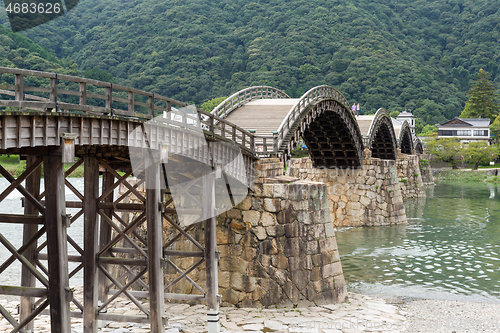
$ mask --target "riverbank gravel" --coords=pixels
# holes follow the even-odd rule
[[[220,308],[221,333],[241,332],[250,333],[258,332],[297,333],[360,333],[364,332],[397,333],[437,333],[444,332],[449,333],[500,332],[500,304],[448,301],[424,300],[413,300],[404,302],[396,298],[368,296],[349,292],[349,301],[345,303],[297,308],[289,307],[278,307],[270,309],[240,308],[224,306]],[[206,307],[202,305],[193,305],[166,303],[166,314],[168,322],[165,333],[206,333]],[[112,322],[100,322],[99,332],[122,333],[145,333],[150,331],[147,324]],[[141,314],[129,300],[120,296],[108,309],[108,313],[135,315]],[[35,332],[50,332],[50,322],[48,316],[41,316],[35,323]],[[0,300],[0,304],[12,313],[17,320],[17,301]],[[72,318],[72,333],[83,333],[82,319]],[[0,332],[10,332],[13,328],[3,317],[0,321]],[[81,299],[81,288],[76,288],[75,293],[77,299]]]
[[[406,315],[407,320],[406,325],[407,328],[406,333],[413,333],[421,332],[430,333],[438,333],[442,332],[451,333],[461,333],[465,332],[470,333],[481,332],[496,333],[500,332],[500,304],[472,302],[466,302],[443,300],[415,300],[400,306],[401,311]]]
[[[221,333],[239,332],[252,333],[256,332],[301,333],[350,333],[373,332],[388,332],[395,333],[404,332],[404,326],[406,319],[400,312],[397,306],[388,303],[382,298],[349,293],[349,301],[345,303],[320,306],[314,306],[298,308],[290,307],[278,307],[269,309],[241,308],[222,306],[220,312]],[[166,333],[201,333],[206,332],[206,306],[202,305],[172,304],[166,303],[166,315],[168,319]],[[113,322],[101,322],[99,332],[124,333],[140,333],[149,332],[149,325],[144,324]],[[125,298],[121,297],[108,308],[108,313],[135,315],[140,314],[133,304]],[[50,331],[50,324],[47,316],[43,316],[35,322],[35,332],[45,333]],[[82,333],[82,319],[72,318],[72,333]],[[18,302],[3,302],[0,298],[0,303],[13,314],[17,313],[16,309]],[[0,332],[11,332],[12,326],[3,318],[0,322]],[[76,298],[81,298],[81,291],[78,287],[75,291]]]

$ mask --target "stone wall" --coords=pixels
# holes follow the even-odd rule
[[[433,174],[432,169],[430,165],[430,155],[428,154],[422,154],[420,155],[419,156],[419,166],[421,171],[423,184],[426,185],[434,185],[435,180]]]
[[[290,159],[286,174],[300,179],[325,183],[327,187],[329,206],[334,226],[365,226],[397,224],[406,222],[406,216],[395,161],[372,158],[369,150],[365,148],[362,168],[355,169],[316,169],[312,167],[312,160],[308,157],[297,159]]]
[[[328,206],[328,196],[325,184],[295,179],[279,175],[283,172],[283,164],[277,159],[266,159],[256,165],[256,180],[255,190],[236,207],[220,215],[217,219],[217,240],[220,253],[219,270],[219,292],[222,296],[222,302],[247,307],[269,307],[279,305],[304,305],[334,303],[344,301],[347,296],[345,283],[336,242],[334,228]],[[188,281],[183,281],[167,291],[189,293],[195,290]],[[192,251],[196,250],[192,243],[186,240],[180,240],[171,249]],[[189,275],[200,285],[204,285],[203,266]],[[196,239],[203,243],[203,225],[198,225],[189,233]],[[175,261],[180,267],[186,268],[197,259],[188,262],[184,259]],[[171,280],[175,275],[171,269],[167,270],[166,279]],[[267,178],[262,177],[266,173]]]
[[[425,197],[425,193],[422,175],[419,162],[420,158],[419,155],[410,155],[398,153],[396,163],[401,192],[403,199],[410,199],[421,198]]]

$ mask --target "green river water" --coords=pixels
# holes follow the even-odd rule
[[[408,219],[408,223],[404,225],[363,228],[344,228],[337,230],[336,236],[345,277],[349,290],[364,293],[396,296],[406,298],[449,299],[475,301],[500,302],[500,186],[480,183],[458,184],[440,184],[426,189],[427,199],[408,200],[405,204]]]

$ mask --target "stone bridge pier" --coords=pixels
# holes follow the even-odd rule
[[[246,307],[267,307],[279,305],[296,305],[300,306],[337,303],[346,300],[347,294],[328,201],[327,185],[323,183],[283,176],[283,163],[277,158],[265,158],[256,163],[256,183],[253,191],[236,207],[217,217],[217,242],[220,253],[219,270],[219,289],[223,302]],[[192,251],[193,243],[177,241],[174,246],[176,251]],[[199,225],[190,232],[193,237],[202,242],[204,233]],[[187,283],[179,283],[175,292],[189,292],[192,287]],[[190,274],[198,283],[203,284],[201,272]]]
[[[347,226],[364,226],[387,225],[407,222],[403,198],[413,198],[425,196],[418,160],[418,156],[399,153],[396,160],[389,160],[372,157],[370,149],[365,149],[363,153],[363,165],[359,168],[313,168],[311,158],[291,159],[286,171],[286,175],[310,181],[324,183],[327,187],[329,207],[334,225],[338,227]]]

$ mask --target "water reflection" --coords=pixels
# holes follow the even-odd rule
[[[336,235],[345,276],[350,287],[358,291],[416,297],[500,301],[500,212],[499,187],[485,184],[461,185],[441,184],[427,190],[427,198],[406,202],[408,225],[390,227],[356,228],[339,230]]]

